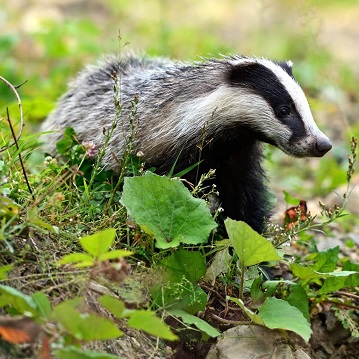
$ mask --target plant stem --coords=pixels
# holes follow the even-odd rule
[[[244,277],[245,267],[243,261],[241,264],[241,273],[240,288],[239,299],[243,301],[244,285]]]

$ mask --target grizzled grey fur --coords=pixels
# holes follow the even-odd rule
[[[263,218],[269,214],[265,176],[261,167],[262,155],[262,142],[273,144],[286,153],[298,157],[312,156],[321,157],[331,148],[330,140],[317,128],[312,117],[306,98],[292,75],[290,62],[274,62],[264,59],[247,58],[238,56],[207,60],[202,63],[180,63],[165,59],[141,57],[128,55],[121,58],[107,57],[96,66],[89,66],[71,83],[69,91],[60,99],[57,107],[44,123],[42,130],[46,131],[56,129],[60,131],[46,135],[45,151],[51,154],[56,155],[56,144],[66,127],[74,127],[80,141],[92,141],[98,149],[104,144],[103,128],[109,129],[115,117],[114,90],[113,75],[116,71],[120,83],[119,100],[122,105],[121,117],[108,146],[103,162],[104,167],[119,171],[118,164],[113,155],[120,159],[125,147],[125,140],[129,130],[129,119],[132,109],[131,103],[136,96],[138,100],[135,122],[136,129],[135,150],[143,152],[146,166],[156,167],[158,173],[167,173],[178,158],[176,172],[181,170],[201,160],[199,171],[195,169],[186,177],[193,182],[197,176],[216,168],[215,182],[219,191],[219,196],[226,215],[234,219],[244,220],[259,232],[263,229]]]

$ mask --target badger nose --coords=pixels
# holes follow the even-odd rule
[[[318,139],[315,144],[315,156],[317,157],[321,157],[326,154],[330,149],[331,151],[332,145],[328,138],[324,138],[322,139]]]

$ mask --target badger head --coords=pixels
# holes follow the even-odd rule
[[[232,111],[236,108],[241,110],[232,117],[234,123],[236,115],[265,142],[275,145],[287,154],[297,157],[321,157],[332,148],[331,141],[319,129],[314,121],[306,96],[292,74],[292,65],[291,61],[280,63],[262,59],[236,58],[229,61],[230,65],[228,79],[227,95],[232,99]]]

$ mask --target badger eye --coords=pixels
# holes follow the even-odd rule
[[[278,114],[280,117],[284,117],[290,115],[290,108],[286,106],[283,106],[278,109]]]

